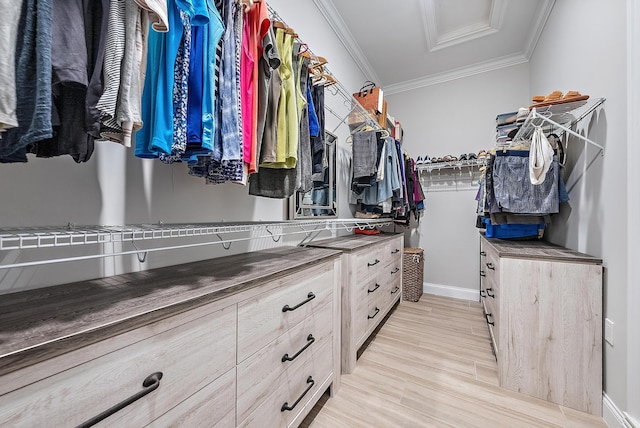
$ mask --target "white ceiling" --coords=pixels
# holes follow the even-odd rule
[[[513,65],[527,62],[532,54],[555,0],[319,0],[313,0],[368,78],[384,88],[386,93],[395,93]]]

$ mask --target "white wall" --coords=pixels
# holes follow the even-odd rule
[[[626,30],[625,1],[606,2],[591,0],[564,0],[556,2],[530,63],[531,95],[548,93],[556,89],[561,91],[576,90],[594,97],[606,97],[607,101],[599,113],[581,129],[591,139],[605,146],[604,157],[598,156],[592,148],[585,149],[582,143],[572,140],[568,169],[570,192],[570,210],[566,209],[560,214],[566,221],[553,225],[549,237],[552,242],[603,258],[605,270],[603,295],[604,301],[604,315],[615,323],[614,346],[604,344],[604,391],[621,410],[626,408],[626,389],[628,381],[639,382],[627,379],[626,361],[627,277],[627,169],[626,156],[628,143],[626,115],[627,98],[626,81]]]
[[[389,105],[389,112],[401,122],[404,130],[403,148],[414,158],[428,156],[458,155],[492,148],[495,144],[495,120],[497,114],[516,111],[522,106],[528,105],[529,96],[528,92],[529,78],[527,63],[511,67],[387,96]],[[425,248],[425,283],[466,289],[478,292],[479,252],[478,231],[476,227],[476,190],[458,190],[454,187],[426,193],[425,214],[418,227],[407,240],[411,245]]]
[[[31,156],[27,164],[2,164],[0,171],[0,228],[77,225],[202,222],[273,220],[286,220],[285,202],[279,200],[249,196],[247,188],[236,184],[206,185],[203,180],[188,175],[186,164],[165,165],[156,160],[144,160],[134,157],[133,151],[109,142],[97,143],[96,151],[87,164],[75,164],[71,158],[37,159]],[[75,262],[28,268],[0,269],[0,294],[26,289],[178,263],[270,247],[284,243],[294,244],[302,240],[303,234],[276,244],[270,238],[248,242],[234,243],[228,253],[218,245],[188,250],[150,253],[145,263],[138,262],[136,256]],[[268,2],[309,46],[313,52],[328,59],[331,72],[348,88],[359,88],[365,79],[351,57],[311,0],[273,0]],[[60,248],[49,250],[0,252],[0,264],[4,265],[48,257],[77,256],[95,252],[95,248],[81,246],[70,249]],[[348,153],[344,139],[349,130],[344,125],[336,130],[339,120],[327,112],[327,130],[336,131],[340,138],[339,154],[343,163],[347,161]],[[342,97],[331,95],[329,88],[326,93],[326,105],[345,116],[348,110]],[[350,210],[344,201],[346,185],[342,175],[339,207],[341,216],[350,216]],[[112,248],[97,249],[101,251],[135,250],[130,243]],[[166,240],[144,243],[150,247],[170,245]],[[202,242],[202,238],[180,241],[186,243]]]

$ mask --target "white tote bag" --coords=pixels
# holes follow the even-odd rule
[[[544,182],[547,173],[552,163],[554,154],[553,149],[544,134],[541,127],[535,127],[530,149],[529,162],[530,181],[534,185],[538,185]]]

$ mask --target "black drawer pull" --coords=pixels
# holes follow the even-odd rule
[[[375,313],[372,315],[368,315],[368,319],[372,319],[375,318],[380,311],[381,310],[377,307],[375,307]]]
[[[375,287],[374,288],[370,290],[368,288],[368,293],[372,293],[377,290],[380,286],[380,284],[376,283]]]
[[[391,254],[395,254],[399,252],[401,250],[397,249],[394,249],[396,250],[391,251]]]
[[[315,342],[315,339],[311,333],[307,337],[307,344],[291,357],[289,357],[289,354],[284,354],[281,361],[284,362],[288,361],[292,361],[296,358],[304,351],[313,343]]]
[[[392,293],[390,294],[394,294],[397,293],[400,289],[400,288],[396,286],[394,290],[390,292]]]
[[[315,382],[312,377],[313,376],[309,376],[306,381],[309,385],[298,399],[294,402],[292,406],[289,406],[288,402],[284,403],[281,408],[281,412],[293,410],[302,399],[313,387],[315,383]]]
[[[375,265],[381,262],[379,261],[381,260],[375,259],[376,260],[372,263],[367,263],[367,266],[370,267]]]
[[[491,288],[487,288],[486,290],[487,296],[494,298],[495,298],[495,295],[490,292],[490,291],[494,290]]]
[[[143,397],[152,392],[160,386],[160,380],[163,376],[163,372],[155,372],[144,379],[142,386],[143,386],[143,390],[135,394],[123,401],[108,409],[87,421],[77,426],[77,428],[83,428],[90,427],[96,424],[119,411]]]
[[[480,255],[482,256],[486,256],[486,252],[484,251],[480,251]]]
[[[493,264],[491,263],[486,263],[487,268],[491,270],[495,270],[495,268]]]
[[[486,277],[485,271],[483,270],[480,271],[480,276],[482,277]]]
[[[298,304],[293,307],[288,306],[290,305],[286,305],[282,308],[282,312],[292,311],[298,309],[298,308],[314,299],[316,296],[311,292],[309,292],[306,300]]]
[[[480,291],[480,296],[484,298],[485,297],[486,297],[485,291],[486,290],[482,289]]]
[[[487,324],[494,326],[495,326],[495,322],[493,322],[489,321],[489,317],[493,314],[490,313],[486,313],[485,316]]]
[[[391,270],[391,274],[395,274],[395,273],[399,272],[399,268],[397,266],[392,272]]]

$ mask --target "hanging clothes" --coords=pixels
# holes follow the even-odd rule
[[[26,146],[53,137],[51,118],[52,101],[51,78],[52,60],[51,56],[52,40],[52,0],[24,0],[17,31],[16,56],[16,87],[20,94],[16,106],[16,114],[19,127],[6,130],[0,141],[0,162],[27,162]]]
[[[85,127],[87,134],[88,152],[92,151],[95,140],[100,140],[101,112],[96,106],[104,91],[103,69],[109,18],[110,0],[103,0],[100,2],[90,2],[91,7],[87,14],[87,28],[91,29],[87,45],[90,67],[88,71],[89,81],[86,98]],[[139,63],[137,71],[139,78],[136,103],[138,110],[137,115],[140,121],[140,97],[145,73],[147,40],[148,32],[146,27],[148,14],[144,11],[141,15],[140,27],[140,48],[135,51],[141,57],[137,59]]]
[[[305,57],[299,57],[298,66],[299,96],[301,100],[298,108],[300,123],[298,150],[298,158],[297,167],[299,177],[296,181],[298,191],[305,193],[309,191],[313,188],[310,123],[310,110],[313,106],[309,105],[307,97],[308,89],[308,84],[310,84],[309,71],[308,67],[310,60]],[[300,44],[294,45],[294,52],[299,52]]]
[[[166,33],[150,32],[148,42],[147,69],[142,98],[143,109],[142,114],[144,126],[136,134],[136,142],[135,155],[144,158],[158,158],[161,153],[170,155],[173,138],[173,108],[174,68],[183,32],[183,26],[176,0],[168,0],[167,4],[169,29]]]
[[[273,39],[267,37],[271,27],[268,15],[268,8],[266,2],[262,1],[254,4],[249,10],[246,17],[250,26],[250,49],[254,59],[253,82],[253,117],[252,121],[253,125],[253,136],[251,144],[251,159],[249,164],[248,173],[252,174],[256,172],[258,168],[261,136],[262,136],[264,125],[264,110],[261,110],[261,89],[260,82],[263,77],[260,74],[260,62],[265,54],[265,49],[270,50]]]
[[[244,19],[242,32],[241,61],[240,70],[241,74],[240,85],[240,93],[242,117],[242,130],[243,160],[248,170],[253,154],[254,124],[254,77],[255,49],[251,32],[251,26],[248,19]]]
[[[242,140],[242,114],[240,100],[240,59],[242,19],[242,11],[239,3],[232,0],[225,0],[220,4],[222,15],[222,23],[224,30],[222,34],[221,47],[216,50],[216,55],[220,57],[219,65],[217,71],[213,62],[209,61],[211,71],[217,76],[218,89],[215,101],[213,115],[208,115],[203,112],[203,117],[208,117],[212,119],[211,125],[215,122],[218,126],[211,126],[212,147],[211,155],[191,156],[189,163],[189,174],[200,177],[204,177],[208,184],[220,184],[230,181],[243,181]],[[208,135],[207,126],[203,125],[204,129],[204,135]],[[211,80],[205,80],[205,85],[209,84]],[[216,88],[212,84],[209,89]]]
[[[287,33],[283,28],[276,28],[276,42],[281,59],[281,63],[278,69],[282,82],[277,112],[276,152],[275,161],[269,163],[263,162],[262,166],[272,168],[283,168],[294,169],[297,161],[297,150],[299,135],[299,124],[297,115],[297,111],[295,87],[295,76],[292,63],[293,45],[294,41],[292,35]]]
[[[318,131],[317,136],[312,136],[311,140],[312,144],[312,170],[314,174],[322,174],[324,167],[325,127],[324,102],[324,85],[318,85],[320,84],[311,86],[311,93],[318,123]]]
[[[257,146],[256,155],[258,164],[262,162],[263,150],[265,130],[268,123],[272,125],[274,123],[277,111],[272,108],[276,92],[279,98],[281,82],[277,70],[280,65],[280,60],[279,53],[275,44],[275,34],[271,25],[269,25],[267,31],[262,38],[260,46],[261,53],[256,63],[258,67],[258,96],[257,125],[256,132],[258,145]],[[274,111],[269,115],[267,114],[270,108]],[[270,140],[275,141],[275,132]],[[273,159],[275,159],[275,146],[274,144]],[[278,99],[274,101],[277,107]],[[276,128],[269,126],[270,130]],[[273,82],[275,78],[278,82]]]
[[[3,7],[4,18],[0,23],[0,139],[4,130],[17,127],[18,123],[16,111],[17,98],[16,93],[15,71],[16,65],[16,49],[17,33],[23,2],[23,0],[4,2]]]

